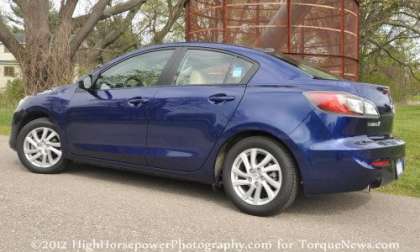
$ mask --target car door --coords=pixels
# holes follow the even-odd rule
[[[150,153],[148,157],[148,164],[153,167],[178,171],[192,171],[200,168],[208,156],[218,138],[235,111],[244,93],[246,86],[245,84],[255,69],[255,64],[243,58],[222,52],[203,49],[189,49],[174,70],[172,85],[159,88],[150,107],[150,114],[148,138],[148,146]]]
[[[66,130],[70,145],[71,153],[93,158],[124,162],[141,165],[145,164],[147,121],[148,102],[152,99],[156,92],[155,86],[161,82],[164,71],[174,54],[174,50],[163,50],[143,53],[129,57],[108,67],[101,72],[92,90],[78,90],[72,99],[67,112],[68,126]]]

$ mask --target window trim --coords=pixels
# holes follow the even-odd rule
[[[214,87],[215,86],[247,86],[251,80],[261,67],[260,63],[246,56],[223,49],[203,46],[199,46],[177,45],[179,46],[162,47],[146,49],[129,54],[115,59],[108,64],[90,73],[95,80],[94,86],[96,87],[96,82],[102,73],[116,65],[128,59],[148,53],[167,50],[173,50],[174,52],[170,59],[168,61],[163,70],[158,82],[163,84],[160,84],[148,87],[140,87],[118,88],[111,89],[106,91],[126,89],[127,90],[137,88],[147,88],[180,87],[190,87],[199,86],[203,87],[208,86]],[[247,61],[253,65],[244,76],[240,83],[210,84],[202,85],[198,84],[184,85],[174,85],[175,83],[176,72],[185,55],[188,50],[197,50],[215,52],[226,54]],[[77,91],[86,91],[78,86]],[[99,89],[95,88],[94,91],[102,91]]]

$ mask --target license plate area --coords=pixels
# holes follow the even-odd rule
[[[402,159],[398,159],[397,161],[396,159],[395,167],[396,177],[397,179],[401,177],[404,172],[404,160]]]

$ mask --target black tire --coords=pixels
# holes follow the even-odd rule
[[[60,160],[54,165],[50,167],[46,168],[39,167],[31,163],[26,157],[24,153],[24,141],[26,136],[33,130],[40,127],[44,127],[49,128],[55,131],[60,137],[60,139],[63,139],[60,133],[60,129],[47,118],[40,118],[32,121],[26,124],[20,131],[17,138],[17,150],[18,156],[23,165],[29,170],[34,173],[49,174],[57,173],[61,172],[66,169],[68,164],[68,160],[64,156],[64,152],[61,156]]]
[[[256,137],[252,137],[246,138],[234,144],[228,152],[224,162],[223,173],[223,183],[226,193],[237,207],[242,211],[249,214],[259,216],[268,216],[279,212],[290,206],[294,201],[298,193],[298,178],[296,165],[289,153],[282,145],[267,137],[254,136]],[[270,153],[277,161],[279,163],[282,174],[282,184],[278,193],[271,201],[263,205],[252,205],[243,200],[235,191],[232,182],[231,173],[233,166],[233,164],[237,156],[244,151],[252,148],[257,148],[262,149]]]

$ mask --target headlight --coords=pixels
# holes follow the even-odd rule
[[[16,111],[20,110],[20,109],[23,104],[30,96],[26,96],[19,101],[15,110]]]
[[[48,94],[52,92],[54,90],[52,89],[47,89],[49,90],[45,90],[37,94],[38,95]]]

